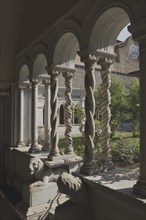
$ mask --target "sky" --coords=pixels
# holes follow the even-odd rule
[[[129,32],[128,33],[127,26],[129,26],[129,24],[126,26],[125,27],[120,33],[117,38],[117,39],[121,41],[125,41],[127,38],[128,37],[132,34]]]

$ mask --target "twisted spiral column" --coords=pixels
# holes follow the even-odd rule
[[[101,154],[100,161],[102,164],[106,164],[110,162],[110,155],[109,157],[110,149],[110,145],[109,140],[111,132],[109,122],[110,124],[111,113],[109,105],[110,105],[111,99],[110,91],[109,90],[111,82],[110,77],[110,72],[109,68],[111,64],[112,63],[104,62],[103,62],[99,65],[101,65],[101,76],[102,80],[101,91],[101,97],[102,101],[101,106],[101,134],[100,139],[102,150]]]
[[[74,74],[71,72],[64,72],[63,75],[64,78],[65,76],[65,88],[66,86],[65,95],[65,99],[66,101],[64,110],[65,116],[65,124],[66,128],[65,133],[65,142],[66,140],[65,147],[65,154],[70,154],[74,153],[73,147],[73,143],[71,135],[72,129],[72,121],[71,123],[72,117],[72,100],[71,96],[72,88],[72,78]]]
[[[58,126],[58,78],[57,78],[59,74],[59,71],[55,70],[52,70],[51,77],[51,128],[52,126],[51,133],[51,145],[50,156],[55,156],[59,155],[58,140],[58,130],[57,132]]]
[[[85,126],[85,134],[84,132],[85,138],[85,144],[84,157],[84,161],[83,165],[80,170],[80,172],[89,175],[91,175],[93,172],[94,165],[93,161],[94,157],[93,159],[94,141],[93,143],[95,131],[94,121],[95,105],[94,93],[95,87],[95,75],[94,77],[96,59],[88,57],[89,58],[84,61],[85,65],[85,89],[86,93],[85,102],[85,113],[86,117]]]

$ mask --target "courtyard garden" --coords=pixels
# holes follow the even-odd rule
[[[115,165],[120,166],[126,166],[136,164],[139,162],[139,137],[133,137],[133,133],[131,132],[115,132],[114,136],[110,139],[110,143],[111,149],[110,154],[111,158]],[[79,156],[84,157],[84,146],[85,146],[84,142],[84,138],[83,136],[79,136],[77,137],[73,137],[73,144],[75,153]],[[101,150],[100,143],[95,142],[95,158],[98,162],[98,158],[99,160]],[[65,143],[65,139],[60,139],[59,144],[60,149],[63,150],[64,148]]]
[[[110,96],[111,94],[110,111],[111,109],[110,130],[111,130],[110,137],[110,156],[115,165],[122,166],[127,166],[133,164],[137,164],[139,161],[139,148],[140,150],[139,141],[139,80],[140,79],[133,77],[127,86],[123,81],[120,81],[114,77],[111,77]],[[95,151],[94,153],[95,159],[98,163],[102,150],[100,144],[100,136],[101,130],[100,126],[101,120],[100,122],[101,116],[101,104],[102,100],[101,95],[101,87],[99,86],[95,93],[95,115],[94,119],[95,127],[95,137],[94,139]],[[78,118],[82,121],[79,131],[79,136],[73,138],[73,144],[75,153],[80,156],[84,157],[84,145],[85,147],[84,138],[84,129],[85,115],[84,111],[77,104],[74,108],[74,112]],[[59,142],[60,149],[63,149],[66,141],[62,138]],[[127,127],[123,129],[123,124],[127,124]]]

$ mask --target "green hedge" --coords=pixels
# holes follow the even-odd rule
[[[111,153],[112,161],[115,163],[122,163],[126,165],[135,163],[139,162],[139,138],[123,138],[125,139],[116,140],[118,141],[111,142]]]
[[[111,150],[110,155],[112,159],[112,160],[115,164],[119,164],[126,165],[133,164],[139,162],[139,138],[125,137],[123,138],[121,138],[111,139],[111,144],[110,142],[111,148]],[[75,137],[74,139],[73,137],[73,142],[74,150],[76,154],[83,157],[84,155],[84,138],[82,137]],[[100,154],[102,150],[99,144],[96,143],[95,152],[95,159],[98,161],[100,157]],[[63,151],[65,144],[65,140],[63,139],[62,138],[59,142],[59,148]]]

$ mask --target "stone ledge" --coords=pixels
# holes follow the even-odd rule
[[[76,164],[81,162],[82,160],[82,158],[78,156],[70,157],[67,156],[69,155],[63,155],[61,156],[60,157],[60,161],[59,159],[54,161],[44,160],[43,160],[46,166],[48,166],[50,168],[61,167],[59,166],[67,165]]]

